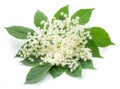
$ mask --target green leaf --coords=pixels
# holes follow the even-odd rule
[[[90,33],[94,42],[95,42],[97,46],[102,47],[106,47],[110,45],[113,45],[114,43],[113,44],[108,34],[103,28],[97,27],[93,27],[90,29]]]
[[[87,69],[95,69],[93,64],[91,60],[85,60],[87,61],[81,60],[80,61],[82,68]]]
[[[86,24],[86,22],[87,24],[90,19],[92,12],[94,9],[81,9],[79,10],[72,15],[71,19],[75,19],[76,17],[80,17],[79,23],[82,25]]]
[[[49,69],[53,66],[47,63],[42,64],[44,65],[39,65],[35,66],[31,69],[27,75],[25,84],[30,84],[35,83],[39,81],[44,78],[46,74],[47,74],[49,70]]]
[[[24,43],[18,51],[16,55],[14,56],[17,57],[23,58],[25,57],[21,57],[19,53],[20,53],[22,48],[28,43],[30,42],[28,41]]]
[[[43,27],[43,25],[41,25],[41,21],[47,21],[48,18],[47,17],[44,13],[38,10],[37,11],[34,16],[34,23],[36,27],[44,28]]]
[[[100,54],[99,49],[96,45],[93,40],[88,40],[88,44],[87,42],[86,47],[90,48],[92,52],[92,56],[94,57],[98,57],[102,58]]]
[[[78,67],[75,71],[71,72],[70,69],[67,68],[66,71],[67,74],[74,77],[81,77],[82,69],[81,65],[78,61],[78,65],[80,65]]]
[[[61,66],[53,66],[49,71],[50,73],[53,77],[54,78],[58,77],[59,76],[64,72],[64,68]]]
[[[31,29],[26,27],[20,26],[13,26],[9,27],[5,27],[10,35],[11,35],[17,38],[22,39],[27,39],[27,36],[28,32],[34,33],[35,32]]]
[[[40,63],[41,61],[41,59],[33,57],[34,58],[31,58],[35,60],[32,62],[28,59],[30,58],[26,58],[20,62],[23,64],[29,66],[34,66]]]
[[[16,55],[14,56],[16,57],[25,58],[20,56],[22,55],[18,54],[22,51],[21,50],[28,41],[25,43],[24,43],[18,51]]]
[[[65,6],[60,9],[56,12],[54,16],[56,19],[63,20],[65,19],[64,16],[61,15],[62,12],[67,15],[69,16],[69,10],[68,9],[69,5]]]

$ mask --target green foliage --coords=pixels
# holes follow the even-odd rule
[[[93,64],[91,60],[85,60],[87,61],[81,60],[80,61],[82,68],[87,69],[95,69]]]
[[[76,70],[72,72],[71,72],[69,68],[68,69],[67,67],[65,72],[69,75],[75,77],[81,77],[82,69],[81,65],[78,61],[78,66]]]
[[[49,71],[50,73],[53,77],[54,78],[58,77],[59,76],[64,72],[64,68],[61,66],[53,66]]]
[[[93,40],[88,40],[88,44],[87,42],[86,47],[90,48],[92,52],[92,56],[94,57],[98,57],[102,58],[100,54],[99,49],[96,45]]]
[[[40,63],[38,62],[41,62],[41,59],[33,57],[34,61],[32,63],[29,59],[29,58],[30,57],[26,58],[20,62],[23,64],[29,66],[34,66]]]
[[[87,24],[90,19],[92,12],[94,9],[81,9],[79,10],[72,15],[71,19],[75,19],[76,17],[80,17],[79,23],[82,25],[86,24],[86,22]]]
[[[34,57],[29,57],[27,58],[23,58],[25,59],[20,62],[23,64],[29,66],[33,66],[28,73],[26,77],[26,84],[30,84],[35,83],[43,79],[48,72],[55,78],[59,76],[64,72],[69,75],[75,77],[81,77],[82,69],[95,69],[93,64],[92,60],[87,60],[85,61],[81,59],[77,62],[78,64],[78,65],[77,69],[71,72],[67,65],[64,67],[60,66],[52,66],[51,64],[47,63],[40,64],[41,60],[41,59]],[[94,57],[98,57],[101,58],[101,57],[98,46],[99,47],[106,47],[110,45],[113,45],[113,43],[110,38],[108,34],[103,28],[97,27],[93,27],[89,29],[85,29],[90,31],[90,36],[91,34],[92,38],[91,40],[88,40],[88,42],[85,46],[86,48],[90,48],[92,53],[93,58]],[[29,32],[32,34],[34,33],[34,30],[31,29],[26,27],[20,26],[12,26],[10,27],[6,27],[8,33],[17,38],[22,39],[27,39],[27,36]],[[84,25],[88,23],[90,19],[92,12],[95,9],[80,9],[72,15],[71,19],[75,19],[76,17],[80,17],[79,24]],[[34,23],[36,27],[38,27],[43,28],[43,24],[41,24],[41,21],[47,21],[48,19],[46,15],[42,12],[38,10],[35,14],[34,17]],[[60,9],[55,13],[54,17],[59,20],[63,20],[66,18],[60,13],[63,13],[69,16],[69,11],[68,9],[69,5],[65,6]],[[17,57],[22,57],[19,54],[20,50],[19,50],[16,56]],[[33,58],[34,60],[32,63],[29,59],[29,58]],[[23,47],[26,43],[22,46]]]
[[[26,27],[20,26],[12,26],[10,27],[6,27],[7,30],[9,34],[15,37],[16,38],[23,39],[27,39],[27,36],[28,32],[34,33],[35,32],[31,29]]]
[[[48,63],[44,63],[43,65],[37,65],[32,68],[27,75],[25,84],[30,84],[35,83],[39,81],[45,77],[49,70],[49,69],[53,66]]]
[[[16,57],[25,58],[19,55],[21,54],[19,54],[21,50],[28,42],[28,41],[24,43],[19,50],[15,56]]]
[[[61,13],[63,13],[69,16],[69,10],[68,9],[69,5],[65,6],[60,9],[56,12],[54,16],[56,19],[63,20],[65,19],[64,16],[61,15]]]
[[[114,45],[113,44],[108,34],[103,28],[97,27],[93,27],[90,29],[90,33],[92,37],[94,42],[95,42],[97,46],[102,47],[106,47],[110,45]]]
[[[46,15],[42,12],[38,10],[37,11],[34,16],[34,23],[36,27],[44,28],[43,27],[43,25],[41,25],[41,21],[46,21],[48,19]]]

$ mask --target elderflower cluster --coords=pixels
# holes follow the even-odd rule
[[[87,60],[91,60],[92,58],[92,54],[90,49],[85,47],[86,44],[88,39],[91,39],[90,32],[85,30],[85,26],[84,25],[80,25],[79,22],[80,18],[78,17],[77,17],[74,19],[68,19],[67,15],[63,13],[61,13],[62,17],[63,15],[65,19],[63,20],[58,20],[54,18],[51,24],[47,21],[42,21],[40,24],[44,27],[36,29],[38,30],[34,34],[28,33],[28,36],[27,36],[29,39],[20,50],[18,53],[19,56],[24,57],[24,58],[29,57],[30,61],[33,62],[34,62],[35,59],[32,59],[31,56],[33,56],[37,58],[41,58],[39,59],[43,61],[43,62],[47,62],[53,65],[61,65],[62,67],[67,66],[71,71],[71,72],[75,70],[78,66],[77,61],[79,61],[81,59],[85,61]],[[42,64],[41,62],[40,64]]]

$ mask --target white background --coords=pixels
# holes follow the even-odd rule
[[[116,89],[120,89],[120,37],[120,8],[120,4],[119,0],[0,0],[0,89],[66,89]],[[58,9],[69,4],[70,11],[70,15],[72,15],[75,11],[80,9],[83,8],[96,8],[93,12],[92,16],[89,23],[88,22],[87,26],[99,26],[105,28],[106,30],[110,35],[112,40],[116,45],[114,46],[110,46],[106,48],[102,49],[100,49],[101,53],[101,55],[105,58],[101,59],[94,59],[94,65],[96,69],[97,70],[83,70],[83,74],[82,72],[83,77],[81,78],[75,78],[68,76],[65,74],[55,79],[54,79],[48,74],[43,80],[38,83],[29,85],[24,85],[26,75],[30,68],[30,67],[25,66],[23,65],[19,62],[21,59],[14,58],[14,56],[18,50],[24,42],[9,35],[5,29],[3,28],[8,26],[19,25],[29,27],[34,29],[35,27],[33,23],[33,18],[34,14],[37,10],[38,9],[45,13],[50,19]]]

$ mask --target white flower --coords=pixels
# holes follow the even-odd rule
[[[58,20],[54,18],[52,23],[50,25],[48,21],[41,21],[41,23],[44,27],[43,28],[45,29],[36,28],[38,29],[35,34],[28,33],[28,36],[29,40],[22,48],[19,52],[18,54],[22,57],[30,57],[31,55],[36,57],[40,57],[40,58],[43,62],[47,62],[53,65],[60,65],[64,67],[64,66],[68,66],[69,69],[70,67],[71,72],[75,70],[78,66],[77,61],[80,61],[78,60],[83,59],[84,61],[93,59],[92,58],[92,56],[91,49],[85,47],[86,44],[88,39],[91,39],[90,33],[89,31],[85,31],[85,27],[87,26],[81,25],[79,23],[79,17],[74,18],[76,19],[69,20],[67,15],[63,13],[60,13],[67,19],[63,20]],[[34,62],[34,60],[30,58],[29,60],[32,62]],[[49,25],[49,28],[46,27]],[[45,56],[40,56],[43,55]]]

